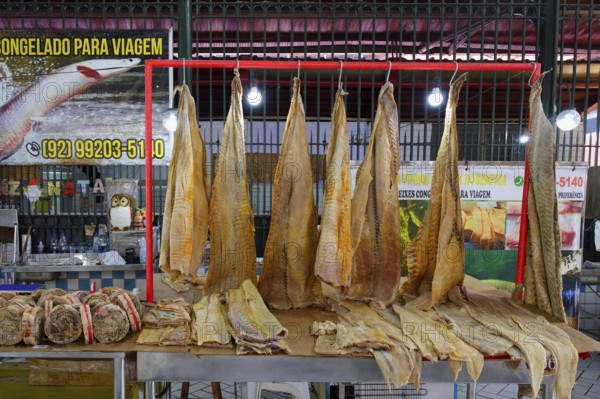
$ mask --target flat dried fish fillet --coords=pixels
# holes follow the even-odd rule
[[[336,95],[331,121],[330,141],[327,148],[326,157],[326,179],[323,200],[323,205],[315,269],[316,275],[323,281],[335,287],[346,287],[350,285],[352,265],[351,238],[351,191],[349,156],[349,142],[344,97],[347,93],[339,89]]]
[[[126,336],[130,329],[129,319],[125,311],[118,306],[108,303],[99,307],[92,313],[92,325],[94,338],[101,343],[115,343],[120,341]]]
[[[188,88],[185,84],[175,89],[175,93],[180,93],[178,110],[177,114],[178,124],[175,134],[166,195],[164,212],[159,267],[170,276],[171,281],[181,281],[188,277],[195,281],[198,269],[201,263],[208,232],[209,195],[210,189],[207,175],[205,146],[198,127],[195,102]]]
[[[398,108],[394,100],[393,85],[388,81],[380,90],[377,111],[369,144],[362,162],[358,170],[355,189],[351,204],[351,226],[353,258],[352,265],[351,285],[346,291],[347,296],[354,299],[372,302],[375,305],[384,308],[395,300],[400,282],[401,270],[401,251],[400,220],[397,177],[400,160],[398,137]]]
[[[402,287],[403,293],[410,296],[416,296],[430,290],[432,294],[430,308],[446,295],[451,286],[462,285],[464,277],[464,244],[462,216],[460,205],[460,193],[458,179],[458,144],[456,122],[456,109],[461,87],[466,79],[466,73],[455,80],[450,89],[446,110],[444,133],[437,156],[432,182],[430,202],[423,222],[414,240],[408,244],[407,254],[408,279]]]
[[[378,350],[389,350],[397,346],[383,333],[373,328],[368,327],[363,321],[359,321],[354,325],[347,323],[338,323],[337,328],[335,347],[340,348],[360,347]]]
[[[193,329],[197,345],[213,344],[222,345],[226,345],[231,344],[233,331],[233,328],[227,316],[227,310],[225,305],[220,302],[218,294],[210,294],[212,295],[202,297],[200,301],[193,305],[194,314]]]
[[[261,298],[260,294],[251,280],[247,280],[242,283],[239,289],[230,290],[227,295],[228,313],[228,317],[236,333],[238,340],[250,342],[263,343],[278,341],[287,337],[288,332],[268,309]]]
[[[511,319],[506,317],[499,313],[496,306],[487,301],[485,297],[470,292],[468,296],[468,301],[460,300],[452,295],[451,300],[458,305],[465,308],[470,316],[496,333],[512,341],[515,346],[520,350],[529,368],[531,377],[531,385],[535,395],[539,392],[541,382],[546,364],[546,351],[542,345],[529,337],[530,331],[524,331]]]
[[[175,329],[172,327],[151,328],[144,326],[140,334],[137,339],[137,344],[152,345],[159,345],[162,341],[162,336],[165,334]]]
[[[6,306],[0,308],[0,326],[3,326],[0,329],[0,345],[15,345],[22,341],[22,318],[24,311],[29,307],[22,307],[10,303]]]
[[[225,122],[213,185],[209,219],[210,233],[210,263],[203,289],[203,295],[217,294],[238,288],[242,282],[249,279],[256,285],[256,251],[254,237],[254,219],[249,197],[248,184],[246,174],[246,164],[244,134],[244,120],[242,102],[242,86],[239,75],[236,71],[232,84],[231,106]]]
[[[27,308],[24,312],[22,318],[22,335],[24,343],[30,345],[38,345],[41,341],[43,337],[44,327],[44,318],[45,320],[44,309],[40,306],[34,306],[36,307]]]
[[[191,319],[190,315],[191,307],[189,304],[182,299],[172,301],[162,300],[152,307],[148,308],[142,317],[143,325],[147,325],[153,328],[157,328],[167,326],[177,326],[185,324],[188,324]]]
[[[468,314],[466,310],[462,309],[457,305],[452,303],[444,303],[446,304],[437,305],[436,309],[440,317],[445,319],[453,328],[453,332],[463,340],[486,355],[493,356],[504,354],[513,346],[513,342],[497,334],[474,319]]]
[[[159,345],[168,346],[177,346],[188,345],[191,343],[190,336],[191,332],[190,328],[188,324],[178,326],[174,327],[168,327],[165,331],[161,336]]]
[[[412,356],[409,354],[409,350],[401,346],[389,351],[377,350],[371,351],[383,375],[389,390],[391,387],[400,388],[408,384],[413,374],[414,365]]]
[[[323,304],[320,281],[315,278],[315,261],[317,241],[317,212],[314,201],[313,188],[313,181],[304,108],[300,91],[302,82],[295,77],[291,104],[285,127],[282,146],[277,165],[273,185],[273,202],[269,233],[266,243],[262,270],[258,284],[258,288],[264,300],[270,307],[278,309],[300,308]]]
[[[335,345],[336,339],[336,335],[325,335],[323,336],[317,336],[315,343],[315,353],[320,355],[331,356],[345,355],[356,354],[369,354],[369,349],[365,347],[356,347],[340,348]]]
[[[44,331],[49,340],[57,344],[67,344],[75,341],[82,335],[82,323],[79,310],[70,305],[58,305],[53,307],[50,313],[46,318],[44,327]]]
[[[400,328],[384,318],[376,311],[365,304],[360,302],[346,300],[338,303],[334,304],[334,308],[339,317],[354,325],[361,321],[372,328],[380,331],[390,338],[412,350],[418,349],[414,342],[405,335]],[[347,310],[345,313],[343,309]]]
[[[525,299],[526,303],[534,304],[563,322],[567,321],[562,300],[562,277],[560,270],[562,260],[561,251],[561,240],[559,224],[555,180],[555,162],[554,157],[555,135],[555,129],[545,115],[541,102],[542,80],[545,74],[544,73],[532,87],[529,100],[530,116],[530,126],[528,150],[528,157],[530,177],[528,208],[527,212],[529,221],[527,246],[526,269],[526,288]]]
[[[425,312],[409,305],[403,306],[393,305],[393,309],[399,316],[403,326],[410,325],[415,329],[415,333],[421,336],[420,340],[430,340],[436,352],[441,356],[448,356],[450,360],[463,362],[466,364],[468,373],[471,378],[476,381],[481,373],[484,363],[483,355],[477,350],[463,341],[457,336],[452,331],[442,320],[437,318],[433,312]],[[451,364],[454,368],[456,371],[456,364]]]

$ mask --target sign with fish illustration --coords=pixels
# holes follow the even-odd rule
[[[144,164],[145,152],[144,107],[144,81],[143,64],[145,58],[169,58],[170,30],[138,31],[20,31],[0,31],[0,164],[9,165],[44,164],[84,164],[89,165]],[[168,164],[170,156],[170,135],[162,125],[162,116],[169,104],[169,72],[164,68],[153,74],[153,104],[154,108],[153,135],[153,155],[156,165]]]

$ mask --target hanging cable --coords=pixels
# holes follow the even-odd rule
[[[389,66],[386,76],[385,82],[388,82],[389,80],[390,75],[392,67],[392,63],[393,62],[389,61],[388,60]]]
[[[342,90],[342,77],[343,65],[343,61],[340,61],[340,68],[338,84],[338,90]]]

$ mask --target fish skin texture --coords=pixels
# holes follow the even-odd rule
[[[161,247],[159,263],[161,270],[168,274],[171,281],[182,282],[187,276],[195,283],[198,269],[201,263],[208,232],[209,188],[206,164],[206,152],[204,142],[201,136],[196,116],[196,108],[194,100],[187,86],[183,85],[174,90],[180,92],[180,97],[178,111],[178,126],[175,136],[165,202],[163,221]]]
[[[370,302],[382,309],[393,302],[397,296],[401,274],[401,239],[397,176],[400,160],[398,137],[398,116],[397,105],[394,100],[393,85],[388,81],[380,90],[377,112],[370,141],[364,158],[358,170],[354,195],[351,202],[351,226],[353,259],[351,281],[351,286],[345,291],[349,298]]]
[[[466,79],[466,73],[455,80],[450,89],[446,110],[444,131],[435,166],[431,190],[431,197],[424,221],[419,230],[415,239],[407,245],[408,280],[403,284],[402,293],[408,296],[417,296],[425,292],[431,291],[431,302],[429,307],[433,307],[439,300],[445,296],[450,288],[462,284],[464,277],[464,244],[462,216],[460,205],[460,193],[458,179],[458,144],[456,122],[456,109],[461,87]]]
[[[238,288],[242,282],[248,279],[256,284],[257,280],[256,269],[256,250],[254,238],[254,219],[249,197],[246,169],[243,108],[242,103],[242,84],[238,73],[236,73],[232,82],[231,105],[225,123],[213,185],[209,216],[210,238],[210,263],[203,289],[203,295],[217,294]]]
[[[562,300],[562,277],[560,273],[562,258],[560,249],[561,243],[555,182],[555,162],[554,158],[555,136],[555,131],[552,125],[545,115],[541,101],[542,82],[544,73],[531,88],[529,103],[530,111],[530,128],[528,150],[528,157],[530,178],[528,209],[529,226],[528,231],[528,244],[526,262],[526,280],[525,284],[527,291],[535,290],[535,294],[525,292],[525,303],[534,304],[561,321],[566,322],[566,316]]]
[[[313,182],[304,109],[300,92],[301,84],[299,79],[295,77],[291,104],[284,132],[283,141],[274,179],[272,212],[269,233],[266,243],[262,271],[258,284],[258,288],[265,302],[272,308],[281,309],[300,308],[322,304],[321,282],[315,277],[314,271],[317,241],[317,211],[315,206],[312,186]]]
[[[218,293],[207,296],[203,296],[199,302],[193,305],[194,316],[193,325],[197,339],[196,341],[197,345],[211,344],[226,345],[231,344],[233,328],[228,320],[226,306],[220,302]]]
[[[352,263],[351,240],[351,191],[349,156],[349,144],[345,106],[343,98],[347,93],[339,89],[336,96],[332,118],[330,140],[326,154],[326,179],[323,200],[323,206],[315,266],[315,274],[323,281],[335,287],[346,287],[350,285]]]

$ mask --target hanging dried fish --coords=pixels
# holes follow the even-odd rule
[[[446,111],[444,132],[436,160],[432,183],[430,200],[425,218],[414,240],[410,242],[407,248],[408,281],[402,287],[402,292],[410,297],[431,292],[431,298],[428,308],[433,306],[446,295],[450,288],[462,284],[464,277],[464,241],[458,175],[458,144],[456,122],[456,109],[461,87],[466,79],[465,73],[454,81],[450,88]]]
[[[315,278],[314,270],[317,239],[317,215],[312,188],[313,182],[304,109],[300,93],[301,81],[295,77],[291,104],[284,132],[283,141],[274,179],[272,212],[269,233],[265,248],[264,260],[258,288],[265,302],[271,307],[278,309],[301,308],[322,303],[320,281]]]
[[[395,300],[400,282],[401,271],[400,222],[397,175],[400,161],[398,138],[398,113],[393,94],[393,85],[388,81],[380,90],[377,111],[369,144],[362,162],[358,170],[354,195],[352,199],[352,245],[353,257],[351,285],[346,294],[351,298],[370,302],[383,309]]]
[[[248,183],[246,175],[246,166],[242,96],[243,92],[239,74],[236,70],[232,85],[231,106],[225,122],[220,148],[219,157],[214,179],[209,219],[210,231],[210,264],[203,291],[204,295],[223,293],[230,289],[237,289],[244,280],[250,279],[255,285],[257,281],[256,268],[256,250],[254,238],[254,218],[249,196]]]
[[[168,274],[171,282],[180,283],[189,277],[194,283],[201,263],[208,232],[209,186],[207,175],[205,146],[198,127],[195,102],[187,86],[183,85],[174,90],[180,93],[178,112],[178,124],[172,154],[164,210],[159,267]]]
[[[346,114],[344,97],[347,93],[340,88],[337,92],[331,119],[331,125],[330,140],[327,148],[325,169],[326,175],[321,223],[319,234],[315,267],[315,273],[323,281],[335,287],[346,287],[350,285],[352,263],[350,218],[351,214],[351,191],[349,156],[349,145]]]

